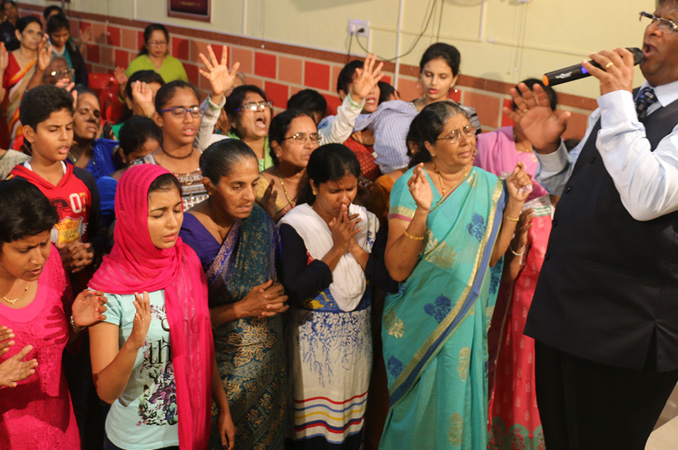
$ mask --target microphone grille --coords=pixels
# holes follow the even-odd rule
[[[642,64],[644,61],[644,55],[641,49],[637,48],[633,47],[635,48],[627,48],[634,56],[634,65]]]

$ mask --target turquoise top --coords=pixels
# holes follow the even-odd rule
[[[115,446],[131,450],[145,450],[151,448],[162,448],[179,445],[176,391],[172,361],[169,327],[165,309],[165,298],[164,289],[149,293],[150,305],[152,317],[144,346],[138,352],[132,373],[122,394],[112,405],[106,418],[105,429],[108,438]],[[136,310],[134,306],[134,295],[104,294],[108,300],[105,322],[119,326],[119,348],[123,345],[131,333]]]
[[[132,60],[125,73],[129,77],[134,73],[141,70],[153,70],[160,74],[163,79],[166,83],[176,80],[188,81],[187,74],[181,62],[177,59],[168,54],[165,58],[162,65],[159,70],[154,65],[147,55],[141,55]]]

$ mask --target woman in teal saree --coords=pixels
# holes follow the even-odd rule
[[[382,335],[390,398],[390,408],[380,447],[384,449],[416,448],[437,449],[485,449],[487,444],[487,330],[492,314],[501,272],[500,259],[507,249],[531,182],[522,167],[518,166],[505,183],[494,175],[474,167],[475,132],[464,110],[449,102],[439,102],[428,106],[413,120],[408,137],[410,148],[416,149],[411,164],[412,168],[396,181],[391,194],[389,218],[389,235],[385,261],[391,277],[401,282],[398,294],[388,294],[384,310]]]
[[[207,275],[209,290],[209,302],[218,371],[228,397],[231,414],[236,428],[235,449],[281,450],[284,445],[287,411],[287,383],[282,336],[283,330],[280,313],[286,310],[286,297],[280,284],[276,283],[275,258],[278,236],[276,226],[265,211],[255,203],[259,174],[256,156],[248,146],[241,141],[227,139],[211,145],[201,156],[200,164],[209,198],[186,213],[180,235],[194,249],[200,258]],[[213,431],[210,442],[210,449],[222,449],[217,436]],[[218,416],[213,413],[213,430]]]

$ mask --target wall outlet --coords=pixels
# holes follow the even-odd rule
[[[348,29],[348,33],[360,37],[369,37],[369,30],[370,22],[366,20],[361,20],[349,19]]]

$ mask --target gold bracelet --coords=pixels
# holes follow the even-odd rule
[[[412,239],[410,240],[420,241],[424,240],[424,236],[415,236],[407,232],[407,230],[404,230],[404,236],[407,238]]]
[[[518,222],[519,220],[519,218],[514,218],[510,217],[506,214],[504,214],[504,218],[510,221],[514,222]]]

